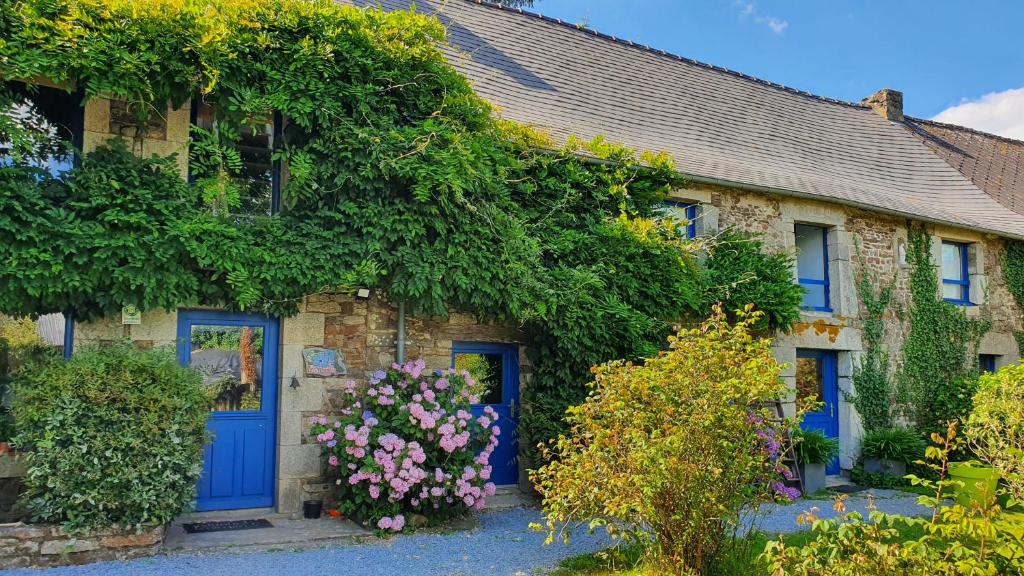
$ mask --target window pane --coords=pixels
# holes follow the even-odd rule
[[[824,242],[826,230],[821,227],[796,224],[795,228],[796,244],[798,250],[797,259],[798,277],[806,279],[825,280],[825,253]]]
[[[260,410],[261,406],[262,387],[263,327],[194,325],[191,331],[191,349],[190,366],[202,374],[205,385],[216,393],[214,411]]]
[[[801,284],[805,291],[802,303],[802,307],[807,308],[825,308],[829,305],[826,301],[825,285],[821,285]]]
[[[963,280],[962,246],[958,244],[948,243],[942,243],[942,279]]]
[[[796,401],[798,409],[812,408],[816,411],[820,411],[820,406],[815,405],[823,400],[823,391],[820,362],[817,358],[796,358]]]
[[[658,208],[657,212],[661,217],[673,220],[681,227],[679,235],[689,238],[693,237],[694,228],[692,219],[695,218],[696,209],[694,205],[689,205],[679,204],[672,202],[665,202]]]
[[[475,381],[484,387],[484,392],[481,396],[481,404],[501,404],[503,400],[503,355],[498,353],[455,353],[455,369],[468,371]]]
[[[981,354],[979,357],[979,367],[982,373],[987,373],[995,372],[997,356],[989,354]]]
[[[31,142],[18,142],[17,152],[23,155],[18,163],[45,169],[55,178],[73,167],[74,157],[73,148],[76,119],[82,112],[80,103],[75,96],[59,89],[44,87],[32,92],[15,87],[14,102],[0,113],[31,133]],[[0,166],[13,164],[14,144],[4,135],[0,135]]]
[[[943,294],[943,298],[949,300],[963,300],[963,286],[958,284],[948,284],[944,283],[942,286]]]
[[[271,211],[273,172],[273,119],[250,119],[246,125],[239,127],[239,140],[234,144],[242,162],[241,172],[233,175],[241,187],[240,204],[235,213],[247,215],[269,215]],[[215,126],[214,108],[210,105],[199,103],[196,113],[196,125],[205,130],[212,130]]]

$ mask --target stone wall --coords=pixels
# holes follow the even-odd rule
[[[727,227],[762,235],[768,248],[795,252],[794,224],[798,222],[829,226],[829,276],[832,293],[832,312],[802,312],[800,321],[791,332],[776,335],[773,346],[777,359],[788,364],[782,375],[794,387],[796,349],[803,348],[837,351],[840,396],[839,405],[841,464],[845,470],[852,467],[858,455],[861,428],[859,418],[845,395],[854,392],[852,374],[862,348],[862,311],[856,286],[862,276],[866,274],[875,287],[890,281],[895,282],[893,304],[885,315],[885,343],[894,373],[900,368],[902,346],[910,325],[896,310],[906,310],[910,305],[909,268],[906,262],[908,220],[829,203],[798,198],[769,195],[714,186],[695,186],[672,193],[679,200],[699,202],[698,230],[709,236]],[[1000,257],[1004,241],[998,237],[946,226],[927,225],[926,229],[933,239],[932,260],[938,265],[942,238],[970,244],[971,297],[978,305],[964,308],[969,316],[991,319],[992,328],[981,341],[978,353],[997,355],[999,366],[1019,362],[1019,352],[1013,333],[1022,329],[1021,312],[1005,285]],[[791,414],[794,408],[791,397],[785,407]]]
[[[366,301],[357,301],[346,295],[320,294],[307,297],[298,316],[284,320],[280,438],[281,464],[279,468],[278,507],[281,512],[296,512],[304,499],[323,497],[330,487],[322,476],[321,448],[308,437],[309,417],[336,411],[344,382],[351,380],[365,385],[373,371],[388,367],[395,361],[398,319],[397,307],[375,295]],[[533,374],[524,346],[525,336],[515,327],[483,324],[468,315],[453,313],[447,318],[428,318],[406,315],[405,359],[421,358],[432,368],[451,366],[452,343],[459,341],[520,343],[520,387],[528,386]],[[306,346],[320,346],[341,350],[348,373],[340,378],[305,378],[301,361],[301,349]]]
[[[20,524],[0,526],[0,569],[27,567],[44,567],[79,564],[101,561],[129,559],[154,555],[162,543],[164,527],[147,528],[139,532],[133,530],[111,529],[73,535],[66,534],[60,527],[49,525],[28,525]]]

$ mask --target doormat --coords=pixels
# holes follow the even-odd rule
[[[247,520],[219,521],[200,522],[183,524],[183,527],[187,533],[200,533],[224,531],[230,531],[256,529],[267,528],[272,528],[273,524],[266,519],[251,519]]]
[[[865,487],[853,484],[845,484],[843,485],[839,485],[827,488],[832,491],[843,494],[851,494],[861,492],[868,489]]]

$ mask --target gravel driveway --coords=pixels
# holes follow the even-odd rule
[[[801,499],[786,505],[770,505],[766,511],[766,515],[758,517],[755,528],[772,536],[782,533],[794,532],[809,529],[806,525],[802,526],[795,523],[797,516],[813,507],[818,508],[817,517],[824,519],[835,518],[841,515],[832,509],[834,500],[825,499],[817,500]],[[847,511],[858,511],[867,518],[868,494],[874,496],[874,503],[878,510],[885,513],[909,516],[921,516],[930,515],[931,509],[920,506],[916,502],[918,495],[896,490],[880,489],[872,489],[867,491],[850,494],[846,502]]]
[[[262,576],[289,574],[316,574],[373,576],[377,575],[398,576],[504,575],[533,574],[554,566],[564,557],[595,551],[610,545],[610,540],[602,534],[588,535],[584,532],[577,533],[568,546],[559,543],[543,546],[545,535],[528,529],[528,523],[540,520],[540,513],[534,509],[515,508],[481,513],[479,526],[471,530],[446,533],[421,533],[358,544],[297,552],[269,552],[190,554],[171,555],[125,562],[109,562],[44,570],[30,569],[1,572],[5,575],[34,576],[77,576],[110,575],[151,576],[163,575]],[[818,507],[822,518],[836,516],[830,500],[800,500],[785,506],[772,506],[758,522],[757,528],[771,535],[805,529],[795,523],[796,516],[812,507]],[[915,504],[916,495],[890,490],[873,490],[877,507],[884,512],[923,516],[930,511]],[[866,492],[850,495],[847,508],[864,512],[867,504]]]
[[[595,551],[610,545],[610,540],[602,535],[589,536],[584,532],[575,536],[568,546],[558,542],[544,547],[545,534],[528,530],[528,523],[540,521],[538,510],[517,508],[481,513],[479,527],[465,532],[437,533],[422,533],[344,546],[295,552],[218,553],[199,555],[171,555],[125,562],[108,562],[43,570],[29,569],[0,572],[5,575],[36,576],[88,576],[98,575],[165,576],[264,576],[288,574],[346,576],[376,576],[503,575],[530,574],[555,565],[564,557]]]

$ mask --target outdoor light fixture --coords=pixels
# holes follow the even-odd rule
[[[300,382],[299,380],[294,374],[291,380],[290,386],[292,389],[296,389],[300,387]]]
[[[368,300],[370,296],[370,289],[366,288],[358,288],[356,294],[356,299],[362,301]]]

